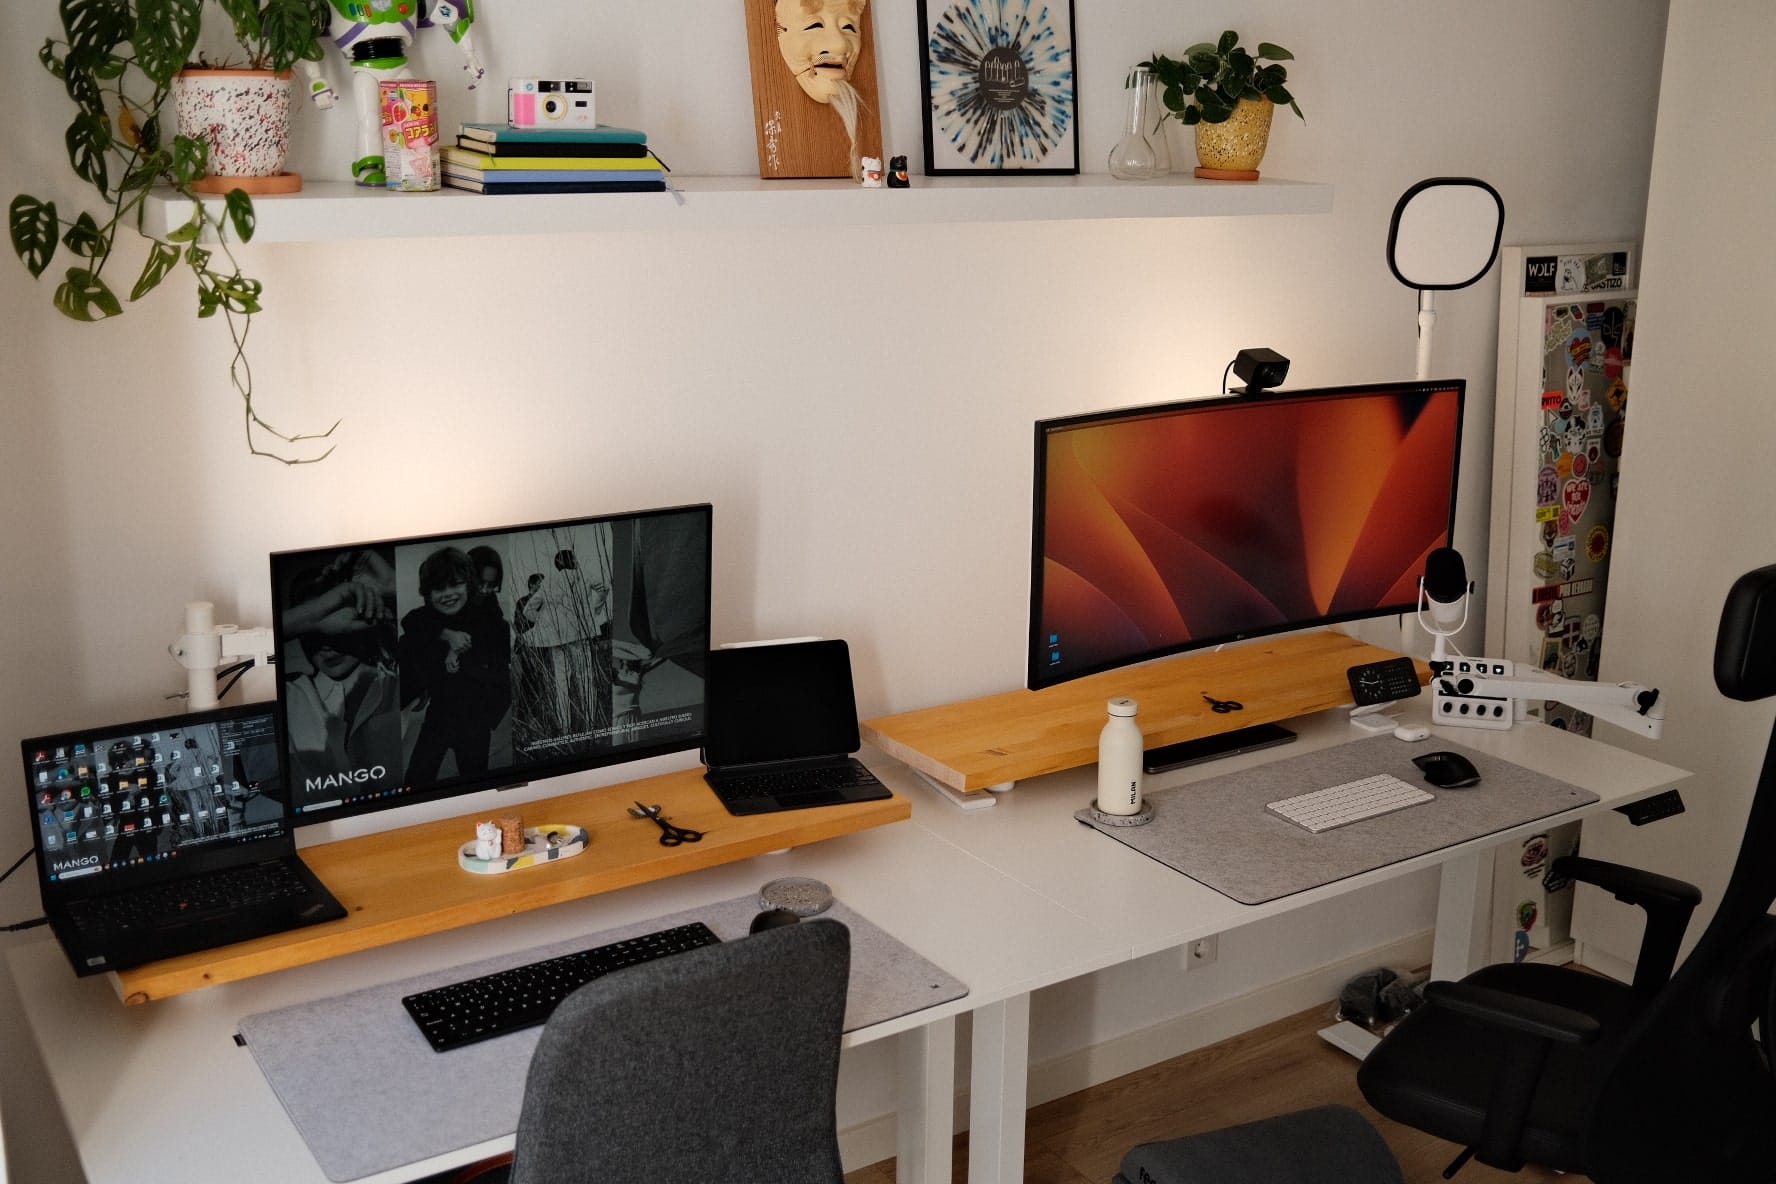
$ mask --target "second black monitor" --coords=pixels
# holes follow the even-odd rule
[[[704,666],[710,638],[712,510],[706,504],[511,527],[278,553],[271,558],[271,582],[292,805],[298,822],[312,822],[694,748],[704,733]]]

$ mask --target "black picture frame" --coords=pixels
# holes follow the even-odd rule
[[[925,176],[1033,175],[1075,175],[1079,174],[1077,60],[1073,0],[917,0],[921,48]]]

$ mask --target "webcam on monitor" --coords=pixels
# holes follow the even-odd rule
[[[1232,366],[1234,374],[1248,385],[1243,388],[1235,388],[1233,393],[1254,396],[1281,385],[1285,381],[1291,361],[1277,352],[1266,348],[1242,349],[1236,356]]]

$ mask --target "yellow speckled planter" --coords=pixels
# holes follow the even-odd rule
[[[1195,145],[1199,165],[1194,172],[1197,177],[1230,180],[1258,180],[1258,166],[1266,152],[1274,108],[1270,99],[1240,100],[1229,120],[1218,124],[1202,123],[1195,124]]]

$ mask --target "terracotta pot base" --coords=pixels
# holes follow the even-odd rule
[[[1199,166],[1194,169],[1194,174],[1197,178],[1206,179],[1234,181],[1255,181],[1259,179],[1259,171],[1255,169],[1220,169],[1203,167]]]
[[[207,176],[191,184],[193,191],[209,194],[224,194],[234,189],[239,189],[252,196],[293,193],[303,188],[301,174],[291,173],[280,173],[268,176],[243,176],[239,177]]]

